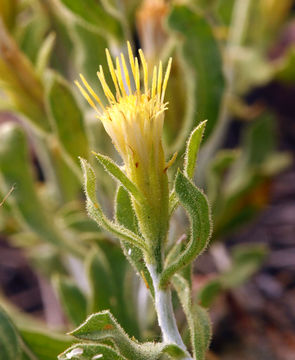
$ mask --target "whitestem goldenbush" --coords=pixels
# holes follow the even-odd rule
[[[134,58],[129,42],[128,44],[129,61],[133,79],[130,77],[124,55],[116,59],[116,69],[114,66],[108,50],[106,52],[109,68],[116,92],[114,95],[106,82],[102,66],[97,74],[108,102],[107,106],[99,99],[84,77],[80,75],[82,83],[75,82],[88,102],[95,109],[107,132],[124,162],[124,168],[128,177],[137,187],[148,201],[144,204],[134,201],[134,206],[139,222],[141,232],[147,243],[150,255],[149,261],[153,262],[156,258],[156,264],[160,272],[162,261],[162,246],[165,240],[168,228],[168,217],[169,193],[167,171],[172,162],[166,163],[162,142],[162,136],[164,117],[164,112],[167,108],[164,102],[164,98],[171,67],[171,58],[169,62],[164,76],[161,61],[158,67],[154,66],[151,85],[149,82],[149,70],[143,52],[139,51],[143,72],[143,85],[141,82],[138,58]]]
[[[186,247],[172,263],[164,264],[165,257],[164,246],[168,231],[169,213],[169,191],[167,171],[175,159],[176,154],[166,164],[162,140],[164,113],[167,108],[164,98],[171,67],[172,59],[170,58],[164,74],[161,60],[158,66],[154,66],[151,78],[143,52],[139,49],[143,81],[141,77],[138,58],[134,57],[129,43],[127,42],[130,72],[130,77],[124,54],[116,58],[115,67],[108,50],[106,50],[107,61],[115,90],[115,95],[107,84],[102,66],[97,74],[108,103],[106,106],[90,86],[86,79],[80,74],[81,82],[76,81],[76,84],[87,101],[93,107],[124,163],[124,174],[111,159],[99,154],[95,154],[104,167],[122,183],[131,196],[139,227],[139,235],[115,223],[110,222],[104,215],[96,200],[95,189],[95,174],[86,161],[82,160],[85,177],[85,186],[89,215],[103,227],[123,240],[133,244],[141,250],[153,284],[155,305],[164,344],[174,344],[182,350],[181,359],[191,359],[186,349],[178,330],[173,310],[169,281],[175,273],[192,262],[197,255],[205,248],[211,233],[209,208],[206,198],[190,181],[187,175],[194,170],[188,168],[188,163],[195,164],[197,151],[204,128],[204,122],[195,130],[198,136],[191,137],[187,146],[187,160],[184,167],[185,175],[178,173],[175,182],[175,193],[190,217],[192,228],[190,239]],[[189,297],[182,301],[191,312],[191,303]],[[170,205],[175,202],[176,198],[170,195]]]

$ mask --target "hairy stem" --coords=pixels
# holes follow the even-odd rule
[[[155,308],[157,313],[158,321],[159,325],[161,329],[163,338],[163,342],[169,344],[176,344],[186,352],[187,356],[183,357],[183,360],[192,360],[191,356],[189,355],[181,337],[177,326],[172,304],[171,291],[169,288],[165,289],[160,289],[159,284],[160,274],[156,270],[156,266],[151,264],[147,264],[147,267],[150,273],[153,282],[155,294]]]

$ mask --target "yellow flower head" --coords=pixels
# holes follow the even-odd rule
[[[106,53],[109,69],[115,89],[115,95],[111,90],[106,81],[101,65],[97,75],[109,104],[105,106],[83,76],[80,74],[81,84],[76,81],[76,84],[87,101],[96,111],[106,131],[111,138],[117,150],[124,161],[128,175],[134,173],[135,168],[142,167],[148,169],[151,165],[151,159],[158,162],[159,153],[162,153],[162,133],[164,117],[164,112],[166,108],[164,101],[165,92],[171,67],[171,59],[170,57],[164,77],[161,61],[158,67],[154,67],[150,82],[149,71],[143,52],[139,49],[139,54],[141,62],[143,74],[143,82],[141,79],[138,58],[133,55],[129,42],[127,42],[128,50],[129,65],[131,76],[130,76],[125,58],[123,54],[116,58],[115,67],[113,63],[109,52],[106,48]]]

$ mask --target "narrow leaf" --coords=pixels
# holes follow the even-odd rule
[[[90,0],[85,1],[83,0],[74,0],[76,1],[68,0],[60,0],[66,7],[69,11],[79,19],[95,28],[99,31],[104,35],[112,35],[118,38],[122,38],[122,29],[120,24],[116,19],[106,12],[102,6],[100,1]]]
[[[38,53],[36,63],[36,70],[39,75],[42,76],[49,63],[51,54],[55,43],[55,34],[53,33],[49,33],[49,34],[44,41]]]
[[[84,295],[81,290],[77,287],[75,283],[69,279],[57,275],[54,279],[54,284],[58,294],[60,301],[67,316],[70,321],[76,326],[77,326],[86,319],[87,313],[87,301]]]
[[[99,162],[103,165],[107,172],[108,172],[126,188],[139,203],[147,202],[143,195],[139,190],[114,161],[108,157],[100,154],[98,153],[93,152]]]
[[[20,330],[21,335],[28,349],[36,356],[38,360],[52,360],[57,358],[58,354],[64,351],[73,344],[73,340],[71,337],[55,333],[50,333],[43,330],[36,329],[32,329],[25,327],[21,327]]]
[[[203,136],[206,124],[207,121],[204,121],[198,125],[191,133],[187,142],[185,155],[184,168],[184,174],[190,179],[192,179],[194,175],[197,159],[201,141]]]
[[[123,186],[119,186],[117,193],[116,202],[116,221],[121,225],[133,232],[138,233],[138,227],[136,215],[133,208],[130,197],[128,193]],[[131,264],[135,269],[142,277],[152,294],[154,296],[154,292],[152,280],[150,274],[145,265],[143,252],[139,249],[131,244],[121,240],[121,246],[123,250],[125,255]]]
[[[175,5],[172,10],[168,18],[168,23],[171,29],[181,34],[184,40],[182,47],[183,57],[188,67],[187,72],[191,71],[189,79],[193,88],[191,100],[194,104],[195,111],[192,112],[194,118],[192,123],[197,124],[208,118],[206,129],[205,140],[210,136],[218,120],[219,112],[225,83],[223,73],[223,66],[219,46],[216,40],[211,27],[205,17],[192,10],[187,5]]]
[[[73,162],[78,163],[79,161],[78,157],[81,156],[87,158],[89,153],[87,136],[82,113],[71,91],[65,81],[59,76],[52,71],[50,74],[50,84],[47,90],[48,107],[50,111],[55,131],[63,148],[71,158]]]
[[[81,159],[81,163],[84,175],[84,183],[85,191],[87,202],[87,208],[89,216],[98,223],[99,226],[110,232],[121,240],[126,241],[143,250],[146,250],[146,246],[142,238],[137,235],[129,230],[119,225],[114,223],[105,217],[100,206],[97,201],[96,196],[96,179],[94,171],[86,160]]]
[[[187,178],[179,171],[176,177],[175,186],[175,191],[179,201],[188,214],[191,224],[191,232],[189,242],[183,252],[181,252],[177,259],[165,268],[162,274],[161,281],[161,285],[165,286],[173,274],[192,262],[205,248],[209,240],[212,231],[210,209],[206,196],[198,188],[194,186],[188,178]]]
[[[173,277],[172,281],[175,288],[179,297],[181,303],[186,316],[189,327],[194,357],[195,360],[204,360],[206,355],[207,350],[209,346],[211,337],[211,324],[209,316],[206,310],[197,304],[192,305],[191,300],[190,287],[188,281],[178,274]]]
[[[11,360],[20,360],[22,352],[21,349],[21,343],[20,338],[14,326],[9,318],[4,311],[0,307],[0,359]]]

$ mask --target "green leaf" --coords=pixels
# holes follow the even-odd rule
[[[130,336],[139,337],[139,332],[137,318],[136,305],[133,297],[135,288],[130,283],[131,269],[123,254],[121,249],[118,245],[113,243],[108,240],[100,240],[99,245],[91,252],[87,261],[87,271],[91,289],[90,304],[89,313],[92,313],[104,310],[109,309],[118,320]]]
[[[87,203],[87,208],[89,216],[98,223],[98,225],[111,233],[120,239],[126,241],[143,250],[146,250],[146,245],[143,239],[136,234],[127,229],[126,229],[119,225],[114,223],[105,217],[100,206],[97,201],[96,196],[96,179],[94,171],[86,160],[81,159],[81,164],[83,169],[84,177],[84,184]]]
[[[212,305],[213,302],[216,298],[224,289],[221,281],[219,276],[217,276],[217,277],[211,280],[210,280],[199,290],[197,298],[198,301],[203,307],[208,308]]]
[[[59,76],[52,71],[50,74],[50,85],[48,86],[47,93],[48,107],[50,111],[54,129],[62,146],[74,163],[78,163],[79,161],[78,157],[81,156],[87,158],[89,153],[87,136],[82,113],[71,91],[65,81]]]
[[[79,250],[62,238],[60,233],[45,210],[37,194],[30,164],[29,151],[26,137],[22,129],[17,124],[11,123],[7,123],[1,126],[0,131],[1,142],[0,143],[0,164],[2,179],[1,185],[4,189],[4,193],[13,186],[16,188],[7,200],[14,209],[14,213],[17,218],[34,232],[42,239],[63,249],[69,250],[80,255]]]
[[[98,30],[99,32],[107,37],[107,35],[111,35],[119,39],[123,38],[122,37],[122,30],[121,25],[118,20],[113,17],[108,13],[104,9],[101,4],[101,1],[89,0],[86,2],[83,0],[74,0],[76,1],[68,0],[60,0],[63,5],[65,5],[67,9],[79,19],[85,23],[92,26],[93,28]]]
[[[94,342],[100,342],[109,339],[115,343],[121,355],[130,360],[156,360],[160,358],[161,354],[165,353],[173,356],[173,359],[181,359],[184,355],[184,351],[177,346],[172,344],[148,343],[141,344],[135,340],[131,340],[109,311],[104,311],[90,316],[82,325],[71,333],[74,336],[78,338]]]
[[[133,208],[130,197],[128,193],[123,186],[119,186],[117,193],[116,202],[116,215],[115,213],[116,220],[119,224],[132,231],[135,233],[139,233],[136,215]],[[121,240],[121,246],[123,250],[125,255],[131,264],[135,269],[142,277],[154,297],[154,290],[152,280],[150,274],[145,265],[143,252],[139,249],[131,244]]]
[[[267,255],[267,249],[263,246],[259,244],[248,244],[246,245],[239,245],[234,248],[231,255],[232,265],[228,271],[222,273],[211,280],[210,280],[199,290],[197,298],[203,307],[210,307],[219,294],[226,290],[235,288],[246,282],[261,266]]]
[[[115,162],[110,158],[101,154],[93,152],[97,159],[103,166],[107,172],[111,175],[131,193],[135,200],[142,204],[142,203],[146,202],[146,200],[144,196],[137,187],[133,183],[125,174]]]
[[[41,76],[42,76],[50,61],[50,57],[52,53],[54,45],[55,45],[55,34],[53,33],[49,33],[45,40],[43,42],[39,51],[38,52],[36,63],[36,72]]]
[[[181,34],[184,40],[182,47],[183,56],[184,60],[187,64],[186,72],[190,74],[188,78],[193,89],[191,99],[194,104],[195,111],[191,112],[195,117],[192,123],[197,124],[206,119],[208,119],[206,128],[205,139],[209,137],[213,130],[218,120],[220,104],[221,104],[224,86],[225,84],[222,67],[222,60],[218,43],[214,37],[212,29],[205,18],[184,5],[177,5],[173,7],[168,19],[168,23],[171,29]]]
[[[176,290],[186,316],[189,327],[192,347],[195,360],[204,360],[206,355],[207,350],[209,346],[211,338],[211,324],[209,316],[206,310],[197,304],[192,305],[191,300],[190,287],[188,281],[181,276],[177,274],[172,279],[173,285]]]
[[[11,360],[20,360],[22,352],[21,349],[21,341],[19,336],[14,326],[9,318],[4,311],[0,307],[0,359]]]
[[[198,125],[191,133],[187,141],[185,154],[184,167],[184,174],[190,179],[192,179],[194,175],[200,145],[203,135],[207,121],[204,121]],[[170,195],[169,204],[170,202],[170,215],[174,211],[178,203],[174,189]]]
[[[191,224],[191,232],[189,241],[185,249],[172,263],[167,265],[162,274],[160,282],[162,286],[168,285],[167,284],[172,275],[189,264],[204,250],[208,243],[212,231],[210,209],[206,196],[196,187],[192,184],[190,180],[183,175],[180,171],[178,171],[175,183],[175,191],[179,201],[188,214]]]
[[[239,286],[244,283],[259,269],[266,257],[267,253],[266,247],[260,244],[249,244],[245,245],[241,245],[237,246],[233,249],[232,254],[233,263],[231,269],[221,275],[221,280],[224,288],[233,288]]]
[[[73,281],[63,276],[56,275],[54,279],[54,284],[58,294],[60,301],[67,316],[73,325],[77,326],[86,319],[87,313],[87,300],[82,292]]]
[[[204,132],[207,121],[204,121],[198,125],[191,133],[187,142],[186,149],[184,165],[184,175],[191,179],[193,178],[195,170],[200,145]]]
[[[58,360],[69,360],[67,359],[76,360],[94,360],[98,359],[107,360],[127,360],[119,355],[116,351],[109,347],[105,345],[87,344],[76,344],[58,356]]]
[[[73,344],[73,339],[68,336],[62,335],[61,334],[45,332],[44,330],[34,329],[30,329],[26,327],[20,327],[20,332],[26,346],[38,359],[43,360],[51,360],[56,359],[58,355],[66,349]]]
[[[240,153],[239,151],[230,149],[221,150],[217,153],[215,158],[211,162],[207,174],[207,185],[208,189],[207,191],[209,199],[214,208],[216,206],[216,202],[220,196],[219,194],[222,190],[222,181],[224,173],[228,170],[233,163],[237,160]]]

